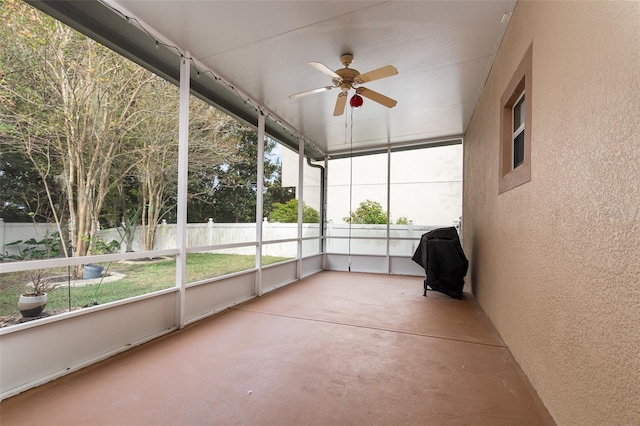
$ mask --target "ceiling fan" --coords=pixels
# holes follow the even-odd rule
[[[339,58],[344,68],[333,71],[323,64],[319,62],[310,62],[310,65],[332,78],[333,86],[327,86],[291,95],[290,98],[294,98],[330,90],[336,88],[340,88],[341,90],[337,97],[333,115],[338,117],[344,113],[349,90],[354,88],[357,95],[361,95],[382,105],[392,109],[397,103],[397,101],[365,87],[356,87],[357,85],[380,79],[398,74],[397,69],[393,66],[389,65],[361,74],[356,70],[349,67],[353,60],[353,54],[344,54]]]

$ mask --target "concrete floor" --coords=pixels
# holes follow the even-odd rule
[[[476,301],[467,292],[462,302],[434,292],[422,297],[422,278],[342,272],[322,272],[120,355],[0,403],[0,423],[4,425],[405,425],[551,425],[555,424],[528,381]]]

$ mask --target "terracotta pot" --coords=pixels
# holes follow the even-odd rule
[[[36,317],[40,315],[43,311],[47,302],[47,294],[45,293],[44,295],[36,296],[24,295],[20,295],[18,303],[18,308],[23,317],[28,318]]]

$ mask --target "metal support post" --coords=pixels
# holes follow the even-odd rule
[[[179,289],[176,316],[179,328],[183,328],[186,322],[185,315],[186,289],[186,259],[187,255],[186,250],[187,246],[186,233],[187,211],[186,206],[187,202],[188,164],[189,122],[190,71],[189,53],[185,52],[180,64],[179,111],[179,141],[177,207],[177,247],[179,252],[176,258],[176,285]]]
[[[256,275],[255,290],[256,295],[262,296],[262,264],[263,220],[263,202],[264,198],[263,194],[264,188],[264,165],[265,135],[265,117],[261,110],[258,115],[257,166],[257,172],[256,227],[256,239],[257,243],[256,248],[255,264],[257,271]]]
[[[302,246],[303,242],[302,237],[303,210],[304,196],[304,140],[301,136],[299,139],[298,156],[298,190],[296,195],[298,199],[298,229],[297,236],[298,234],[297,251],[297,279],[302,279]]]

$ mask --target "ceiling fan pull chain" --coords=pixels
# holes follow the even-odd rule
[[[354,218],[353,213],[352,207],[353,183],[353,112],[354,108],[351,108],[350,145],[350,167],[349,190],[349,221],[348,244],[348,271],[351,272],[351,264],[352,260],[351,253],[351,244],[352,226]],[[346,130],[347,122],[347,118],[345,113],[345,132]]]

